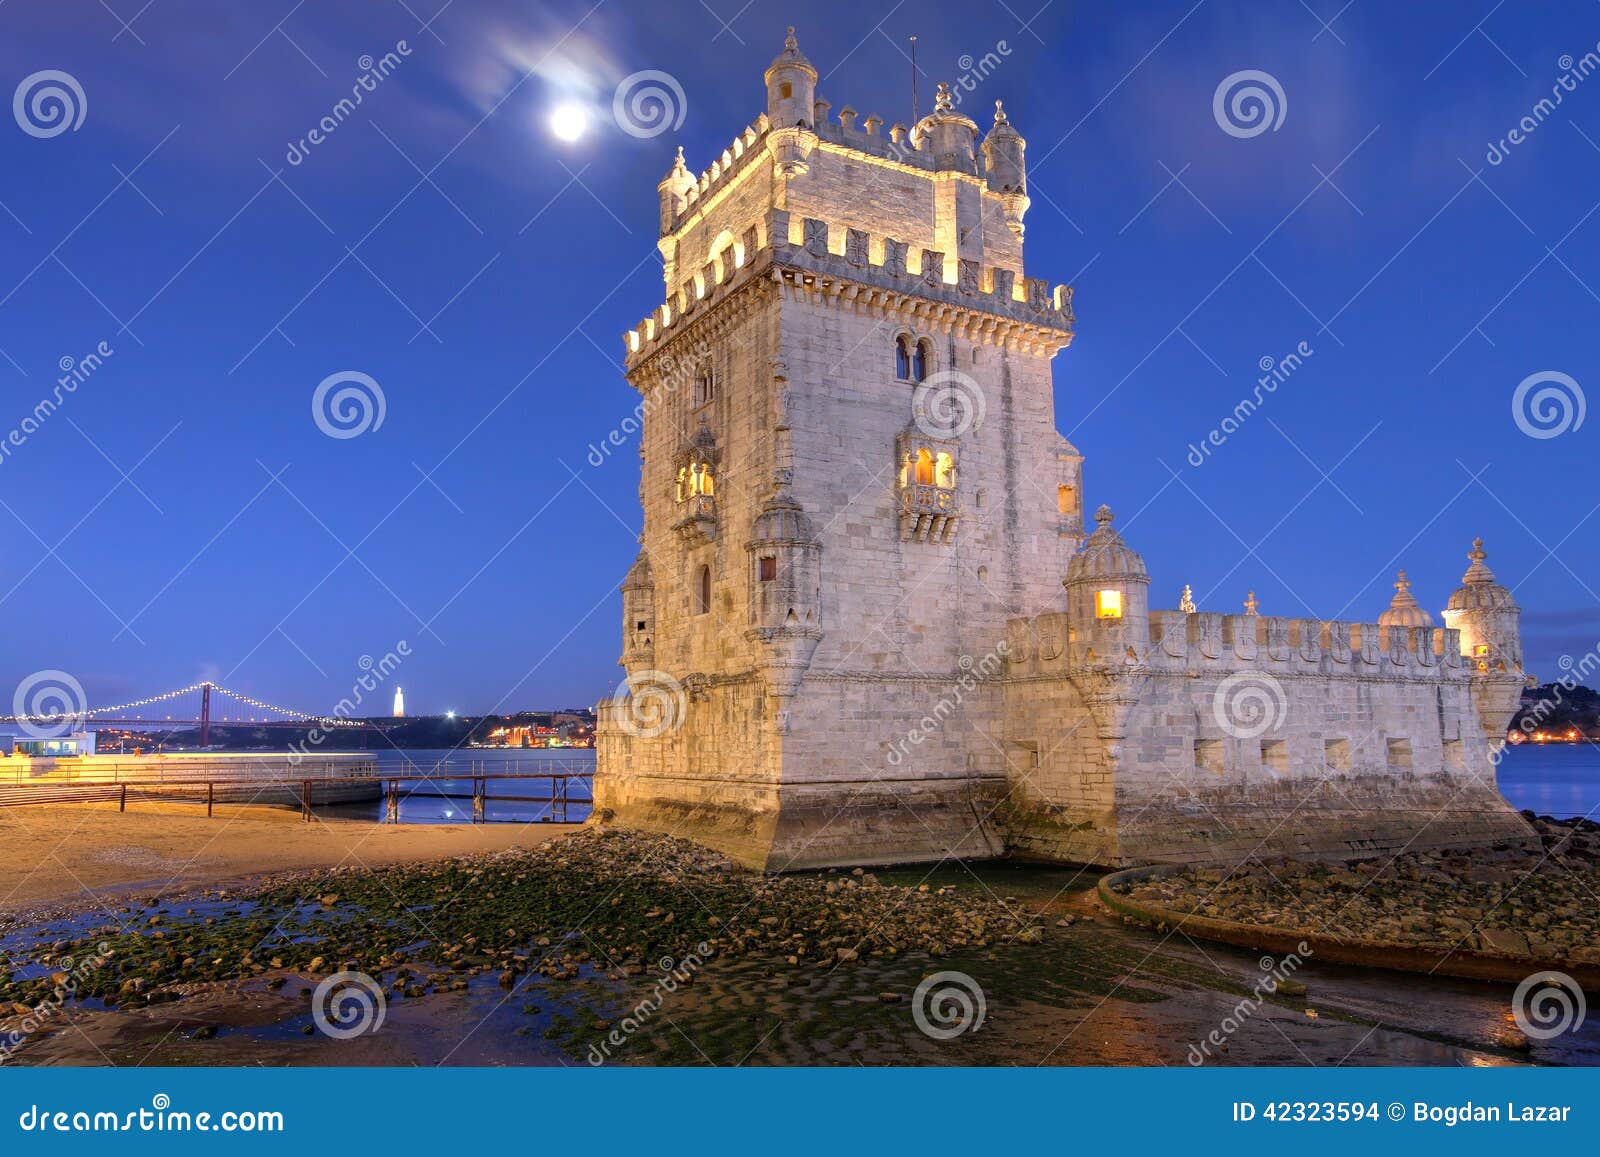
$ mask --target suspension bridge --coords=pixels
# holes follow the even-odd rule
[[[92,724],[172,728],[191,725],[199,729],[199,746],[209,745],[212,723],[261,727],[284,727],[363,728],[373,726],[365,721],[311,713],[266,702],[211,681],[203,681],[125,703],[91,708],[82,702],[81,687],[56,685],[36,689],[33,696],[18,695],[51,706],[62,704],[61,710],[0,716],[0,724],[18,724],[42,729],[85,728]],[[155,719],[143,713],[159,704],[177,702],[187,697],[197,697],[196,715],[188,717],[169,715]],[[261,716],[212,715],[213,695],[259,712]]]

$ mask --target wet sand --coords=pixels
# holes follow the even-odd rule
[[[45,906],[92,904],[129,891],[221,883],[245,877],[297,869],[351,865],[378,866],[531,845],[569,831],[578,825],[497,823],[481,825],[390,825],[358,820],[321,818],[305,824],[297,810],[264,806],[218,806],[212,819],[194,804],[139,804],[120,814],[114,803],[0,808],[0,918]]]
[[[603,1058],[608,1065],[827,1065],[1189,1065],[1195,1045],[1221,1026],[1227,1043],[1204,1058],[1205,1065],[1496,1065],[1600,1063],[1600,1023],[1552,1040],[1507,1045],[1511,986],[1392,973],[1309,961],[1296,975],[1308,992],[1270,999],[1242,1017],[1239,1002],[1263,973],[1258,954],[1128,925],[1099,906],[1092,872],[997,864],[884,872],[885,881],[997,895],[1046,915],[1043,944],[972,947],[937,958],[915,951],[898,958],[787,966],[780,955],[714,958]],[[524,976],[509,990],[488,973],[458,991],[438,991],[413,999],[391,989],[382,1028],[345,1041],[315,1031],[310,996],[317,974],[278,971],[249,980],[188,985],[181,1000],[117,1012],[77,1007],[20,1050],[13,1063],[33,1065],[399,1065],[434,1064],[587,1065],[610,1030],[623,1026],[649,995],[653,968],[636,977],[587,966],[567,977]],[[917,1026],[915,990],[930,974],[958,970],[980,986],[986,1005],[982,1022],[948,1040],[935,1040]]]

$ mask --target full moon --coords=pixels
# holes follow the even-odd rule
[[[550,129],[559,140],[570,142],[576,141],[584,135],[588,126],[588,116],[586,110],[579,105],[570,102],[558,105],[551,113],[549,119]]]

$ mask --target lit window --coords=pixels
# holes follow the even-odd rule
[[[1474,647],[1473,654],[1479,656],[1486,656],[1489,652],[1489,646],[1485,644],[1479,644]]]
[[[1108,619],[1120,619],[1122,615],[1122,605],[1121,592],[1117,590],[1098,590],[1095,596],[1095,613],[1097,618]]]

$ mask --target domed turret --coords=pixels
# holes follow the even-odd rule
[[[660,228],[663,235],[669,233],[687,206],[688,192],[695,186],[695,180],[686,167],[682,147],[679,145],[673,167],[658,185],[660,204]]]
[[[916,149],[929,149],[933,156],[935,169],[941,171],[952,170],[977,175],[975,148],[979,128],[971,119],[955,111],[949,84],[939,83],[937,92],[935,110],[916,124],[911,133],[911,146]]]
[[[987,185],[990,191],[1001,195],[1008,229],[1020,237],[1024,231],[1023,219],[1030,204],[1026,189],[1025,141],[1010,124],[1001,101],[996,100],[995,124],[982,143],[985,164]]]
[[[1451,595],[1443,614],[1445,625],[1461,632],[1462,653],[1470,659],[1475,670],[1481,674],[1501,673],[1520,676],[1522,669],[1522,651],[1520,639],[1520,611],[1510,590],[1499,584],[1486,562],[1482,538],[1477,538],[1469,555],[1470,564],[1458,589]]]
[[[652,667],[655,657],[654,646],[655,626],[654,583],[648,556],[641,550],[620,587],[623,599],[624,635],[624,654],[618,662],[632,673],[636,669]]]
[[[758,660],[767,676],[769,689],[781,698],[795,693],[821,636],[820,549],[809,517],[787,487],[781,485],[756,516],[747,545],[749,626],[746,637],[766,645]]]
[[[1064,584],[1068,592],[1068,614],[1074,625],[1107,627],[1122,626],[1141,633],[1147,628],[1149,573],[1142,557],[1126,545],[1120,534],[1113,529],[1114,515],[1108,506],[1101,505],[1095,513],[1097,528],[1069,560]]]
[[[1405,570],[1399,570],[1398,580],[1394,585],[1396,592],[1388,609],[1380,614],[1377,622],[1380,627],[1432,628],[1433,624],[1432,616],[1422,607],[1410,592],[1411,583],[1407,579]]]
[[[812,128],[818,72],[799,50],[793,26],[788,29],[784,48],[773,61],[764,74],[768,97],[767,110],[769,120],[774,130],[798,127]]]

